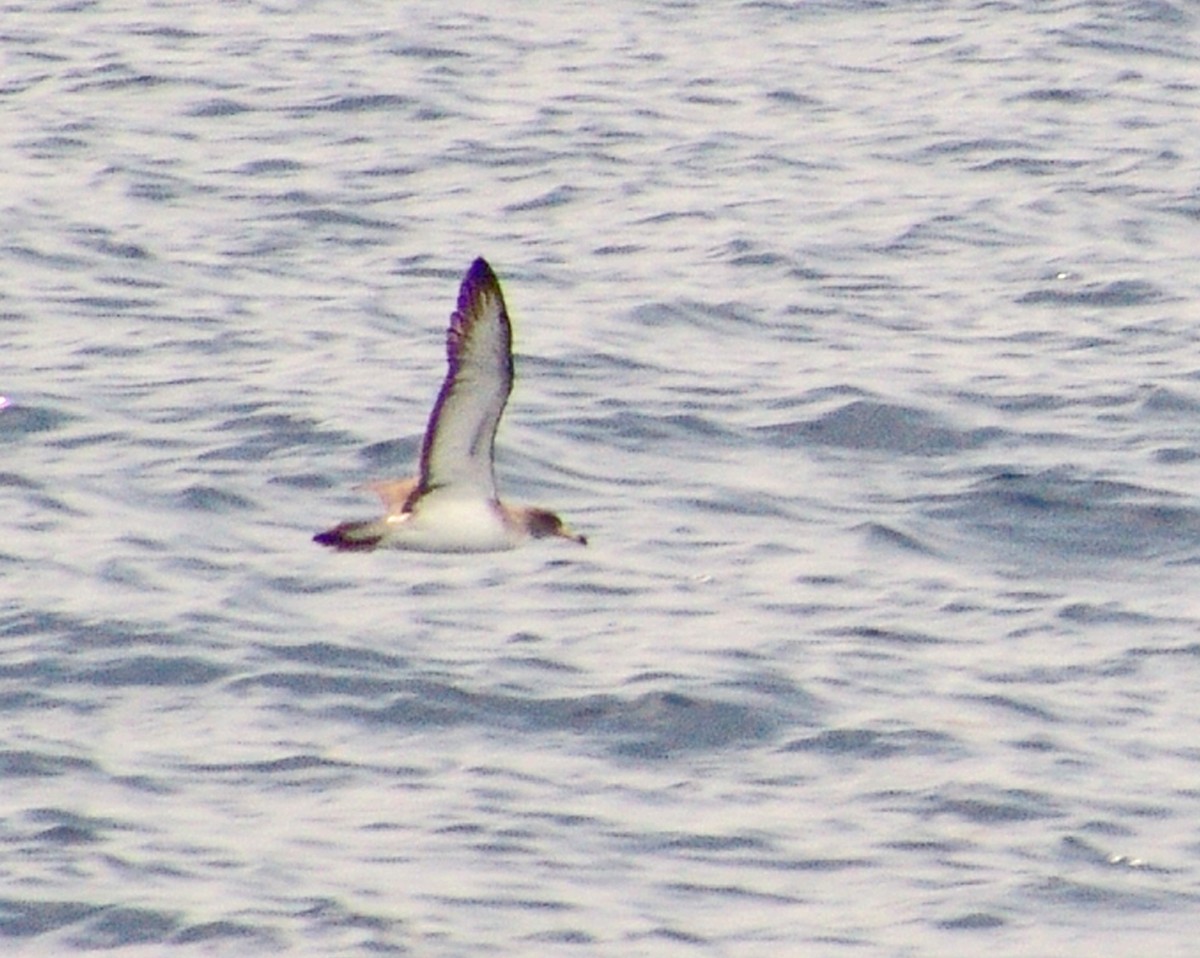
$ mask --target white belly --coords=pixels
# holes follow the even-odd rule
[[[506,521],[495,503],[484,500],[441,497],[434,494],[422,498],[412,513],[388,518],[389,530],[379,545],[388,548],[435,552],[480,552],[513,549],[518,543],[519,537]]]

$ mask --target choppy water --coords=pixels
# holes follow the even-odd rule
[[[1200,908],[1200,415],[1197,236],[1200,208],[1200,13],[1194,3],[617,3],[611,4],[267,4],[15,3],[4,7],[0,96],[0,509],[0,949],[7,953],[426,955],[1193,955]],[[462,269],[480,253],[501,273],[516,324],[519,382],[500,434],[499,475],[510,496],[555,507],[593,540],[484,556],[332,555],[309,543],[314,530],[373,509],[354,484],[410,470],[443,366],[442,333]]]

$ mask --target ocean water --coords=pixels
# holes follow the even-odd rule
[[[1192,956],[1200,917],[1200,272],[1200,9],[1187,2],[800,2],[517,4],[17,2],[0,20],[0,900],[0,951],[7,954],[557,956]],[[480,254],[500,273],[514,320],[518,382],[498,438],[498,476],[506,496],[555,508],[591,539],[477,556],[333,555],[310,543],[313,532],[375,508],[357,484],[411,471],[444,366],[444,329],[462,271]]]

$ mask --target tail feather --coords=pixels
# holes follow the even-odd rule
[[[338,551],[370,551],[377,547],[381,541],[386,527],[380,520],[367,520],[343,522],[331,529],[313,536],[313,541],[322,545],[330,547]]]

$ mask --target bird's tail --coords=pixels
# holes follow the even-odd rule
[[[369,551],[375,549],[381,541],[388,527],[385,518],[368,520],[343,522],[333,528],[314,536],[313,541],[340,551]]]

